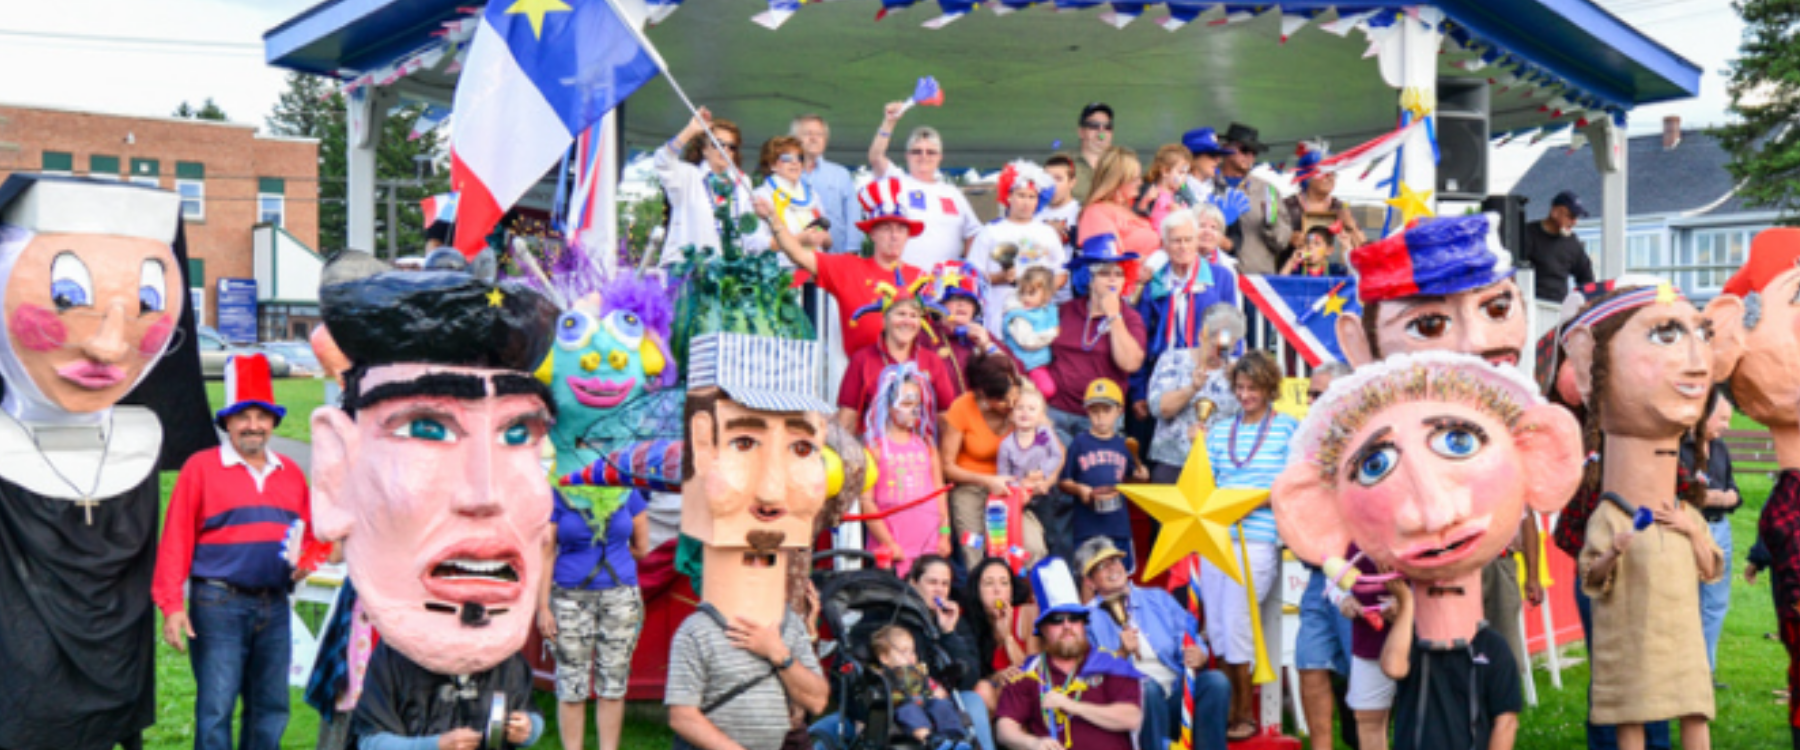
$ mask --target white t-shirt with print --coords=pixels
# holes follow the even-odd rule
[[[966,197],[957,186],[943,178],[928,183],[917,180],[896,165],[890,163],[888,170],[875,179],[894,177],[901,180],[900,205],[909,217],[924,222],[924,232],[909,240],[902,256],[903,262],[928,272],[937,262],[964,258],[965,241],[980,232],[981,225]]]

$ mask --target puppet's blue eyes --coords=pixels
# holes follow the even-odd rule
[[[645,330],[643,322],[635,314],[624,311],[616,311],[605,317],[604,324],[608,333],[622,345],[629,349],[637,349],[641,344]]]
[[[406,425],[394,431],[395,436],[414,439],[441,442],[455,442],[456,438],[444,424],[435,419],[422,417],[413,419]]]
[[[88,290],[75,281],[66,279],[58,279],[53,282],[51,293],[53,303],[60,310],[88,306],[92,303]]]
[[[1390,445],[1378,448],[1362,456],[1356,467],[1354,479],[1361,485],[1372,486],[1382,480],[1397,467],[1399,454],[1397,449]]]
[[[587,347],[593,334],[598,327],[593,318],[580,311],[569,311],[560,316],[556,324],[557,345],[566,351],[576,351]]]
[[[1466,429],[1450,428],[1433,434],[1429,439],[1428,444],[1433,451],[1444,457],[1455,459],[1464,459],[1472,456],[1481,450],[1483,440],[1475,433]]]
[[[523,424],[518,424],[509,428],[502,433],[502,441],[505,445],[512,446],[519,446],[524,445],[530,440],[531,434],[529,427]]]
[[[140,287],[140,311],[145,312],[157,312],[163,310],[163,300],[160,291],[148,286]]]

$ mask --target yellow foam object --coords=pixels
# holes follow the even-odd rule
[[[546,354],[543,360],[533,374],[540,382],[546,385],[550,385],[553,380],[553,354]]]
[[[825,465],[826,477],[826,497],[836,496],[843,486],[844,475],[842,457],[833,449],[826,447],[821,451]]]
[[[865,455],[865,474],[863,492],[865,494],[871,493],[879,478],[879,471],[878,466],[872,453],[865,447],[863,450]]]
[[[639,353],[645,375],[651,378],[660,377],[666,368],[666,362],[660,350],[653,341],[646,339],[640,344]]]

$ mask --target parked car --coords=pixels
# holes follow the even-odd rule
[[[199,350],[204,378],[210,379],[223,379],[226,359],[235,354],[263,353],[268,358],[271,376],[276,378],[289,377],[293,369],[287,358],[279,353],[263,351],[256,346],[240,346],[229,343],[213,328],[201,325],[197,330]]]
[[[278,341],[261,344],[260,349],[268,354],[279,355],[287,360],[291,366],[291,375],[297,377],[315,377],[323,374],[323,369],[311,347],[310,343],[302,341]]]

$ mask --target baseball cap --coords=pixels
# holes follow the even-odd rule
[[[1565,190],[1554,196],[1551,203],[1552,207],[1560,206],[1567,208],[1577,219],[1589,217],[1590,214],[1574,191]]]
[[[1108,115],[1109,120],[1116,120],[1113,109],[1109,105],[1099,102],[1093,102],[1083,106],[1077,123],[1084,122],[1093,114],[1097,112],[1103,112]]]
[[[1109,402],[1117,406],[1123,406],[1123,393],[1119,386],[1110,379],[1100,378],[1090,383],[1086,390],[1084,398],[1084,406],[1091,405],[1097,403]]]

